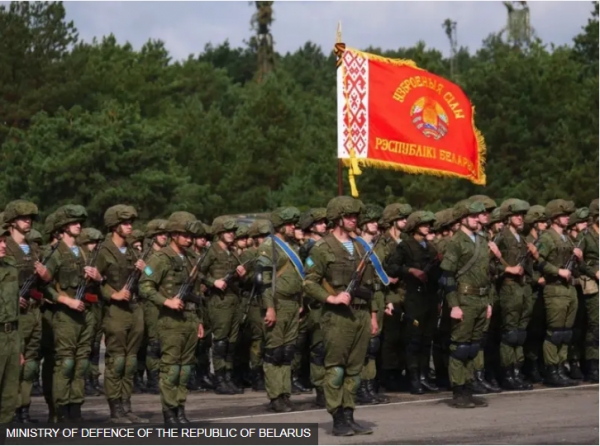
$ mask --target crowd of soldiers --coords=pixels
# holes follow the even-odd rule
[[[79,422],[86,396],[105,394],[112,423],[144,423],[149,421],[134,413],[131,402],[134,393],[159,394],[165,424],[189,423],[185,410],[187,391],[211,391],[225,395],[242,394],[246,388],[267,392],[270,411],[294,411],[291,395],[316,392],[315,405],[326,408],[333,418],[333,435],[342,436],[372,433],[354,420],[354,405],[387,403],[385,392],[408,391],[414,395],[451,388],[453,408],[486,407],[486,400],[477,395],[506,390],[528,390],[542,381],[549,386],[572,386],[584,380],[598,383],[598,200],[577,210],[573,202],[558,199],[541,206],[510,198],[499,205],[488,196],[476,195],[434,214],[397,202],[384,208],[344,196],[334,198],[325,207],[300,212],[296,207],[283,207],[243,225],[235,216],[218,216],[209,227],[189,212],[175,212],[167,219],[150,220],[143,231],[134,229],[138,212],[130,205],[116,205],[105,210],[103,231],[85,226],[87,210],[79,205],[62,206],[43,221],[44,237],[31,226],[38,217],[38,206],[22,199],[10,202],[0,217],[0,422],[33,423],[29,411],[32,395],[44,395],[50,422]],[[105,346],[104,380],[101,385],[99,364],[102,341]]]

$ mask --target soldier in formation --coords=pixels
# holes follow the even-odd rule
[[[35,203],[17,199],[7,205],[2,216],[0,244],[0,336],[7,347],[0,354],[0,422],[32,423],[28,410],[41,367],[43,393],[51,422],[81,421],[85,397],[106,394],[112,423],[143,423],[148,421],[132,411],[132,393],[159,393],[165,423],[189,423],[185,409],[188,391],[210,391],[233,396],[247,387],[267,393],[270,411],[294,411],[293,395],[315,390],[317,407],[325,407],[333,419],[333,434],[345,436],[372,432],[354,420],[355,405],[389,402],[382,391],[421,394],[451,388],[453,408],[485,407],[488,401],[476,395],[499,391],[527,390],[540,381],[549,386],[573,386],[583,380],[598,383],[598,200],[579,210],[571,201],[553,200],[541,207],[512,197],[498,204],[488,196],[476,195],[434,214],[397,202],[383,208],[348,197],[336,197],[325,207],[302,211],[292,207],[280,208],[248,225],[232,216],[218,216],[209,227],[187,211],[148,222],[143,233],[134,229],[138,212],[130,205],[115,205],[105,211],[103,231],[83,226],[88,212],[80,205],[64,205],[44,219],[43,237],[32,228],[40,214]],[[106,346],[103,387],[99,370],[101,342]]]

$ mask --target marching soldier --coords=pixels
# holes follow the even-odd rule
[[[539,268],[545,279],[545,284],[543,295],[546,312],[546,336],[543,346],[544,361],[546,365],[546,385],[559,387],[576,385],[576,381],[571,380],[566,374],[563,366],[567,359],[568,346],[572,338],[572,330],[577,310],[577,294],[572,281],[572,268],[567,264],[572,263],[573,258],[582,259],[581,249],[574,249],[572,244],[565,232],[568,226],[569,214],[575,211],[573,202],[557,199],[549,202],[546,206],[545,212],[546,216],[551,222],[551,227],[542,234],[540,238],[539,256],[540,260]]]
[[[100,248],[97,261],[98,269],[104,278],[101,290],[102,296],[106,304],[103,321],[106,348],[105,373],[105,393],[109,405],[111,422],[117,423],[148,422],[131,411],[131,396],[133,392],[134,378],[137,370],[137,354],[142,342],[143,332],[143,311],[138,299],[137,283],[131,281],[136,267],[141,273],[145,266],[135,251],[126,241],[131,235],[133,222],[137,217],[137,212],[132,206],[116,205],[107,209],[104,215],[104,224],[110,234]]]
[[[48,295],[56,307],[52,322],[54,337],[54,348],[55,362],[52,393],[58,422],[82,422],[81,409],[85,399],[85,372],[89,366],[94,324],[94,316],[88,304],[77,294],[81,286],[86,292],[89,287],[85,285],[89,279],[100,283],[102,279],[96,267],[87,265],[89,260],[77,245],[76,238],[80,235],[82,223],[87,219],[86,209],[79,205],[66,205],[56,210],[55,223],[55,230],[61,233],[57,249],[47,263],[52,279],[47,288]]]
[[[300,302],[303,280],[305,275],[303,266],[297,251],[297,246],[293,245],[295,226],[301,213],[295,207],[277,209],[271,215],[271,221],[274,231],[274,236],[266,239],[258,248],[259,254],[256,267],[262,272],[262,303],[266,313],[264,320],[266,325],[264,359],[263,364],[267,394],[270,400],[270,408],[276,412],[288,412],[294,409],[290,399],[292,378],[291,373],[291,366],[296,350],[296,339],[298,335]]]
[[[489,274],[489,251],[486,240],[478,234],[480,215],[487,212],[482,202],[472,201],[456,205],[457,216],[461,222],[460,230],[453,236],[447,247],[441,264],[447,301],[451,311],[451,338],[449,368],[449,374],[454,396],[453,407],[460,408],[483,407],[488,405],[484,399],[473,396],[471,385],[474,380],[474,361],[481,349],[480,343],[492,312],[490,296],[491,286]]]
[[[185,405],[187,397],[187,384],[194,367],[197,340],[204,337],[201,309],[198,299],[194,292],[194,286],[197,279],[198,266],[190,249],[192,242],[192,226],[197,219],[189,212],[175,212],[168,218],[167,229],[171,239],[169,246],[154,254],[148,261],[148,269],[142,276],[140,283],[140,290],[142,297],[155,303],[160,309],[158,328],[161,350],[159,383],[164,420],[165,424],[189,423],[185,411]],[[187,283],[191,285],[187,294],[180,294],[182,286]]]
[[[311,251],[312,266],[308,269],[304,283],[304,292],[311,298],[324,303],[321,321],[325,350],[325,372],[324,387],[327,411],[333,416],[333,436],[347,436],[357,434],[369,434],[373,431],[362,426],[354,421],[355,398],[356,392],[360,386],[360,374],[367,353],[370,337],[379,330],[373,322],[372,312],[376,314],[377,310],[373,297],[373,287],[374,273],[370,265],[360,261],[367,253],[359,242],[353,240],[349,234],[356,229],[358,216],[364,207],[359,200],[344,195],[331,199],[327,206],[327,218],[333,225],[332,232],[319,241]],[[363,268],[359,282],[352,285],[354,289],[348,290],[354,272],[359,271],[359,267]]]
[[[410,393],[415,394],[422,394],[426,391],[435,393],[439,390],[435,384],[429,381],[429,361],[434,332],[436,328],[438,312],[437,289],[437,282],[439,278],[438,254],[434,247],[425,240],[435,219],[433,213],[425,211],[418,211],[413,213],[408,217],[405,232],[409,235],[388,258],[387,264],[387,271],[391,277],[401,277],[406,284],[406,296],[404,302],[405,313],[412,319],[418,321],[418,326],[407,323],[405,339],[406,348],[407,368],[410,384]]]
[[[19,332],[24,343],[24,356],[25,362],[22,367],[19,386],[19,403],[16,415],[16,421],[20,423],[30,423],[38,421],[30,419],[29,412],[33,382],[39,371],[39,358],[41,346],[41,312],[40,308],[43,296],[39,290],[40,286],[49,281],[50,277],[46,268],[40,261],[40,251],[37,244],[30,243],[25,239],[31,230],[32,222],[38,216],[38,210],[36,204],[23,200],[17,200],[9,203],[4,210],[4,219],[11,236],[6,239],[6,255],[15,260],[19,275],[19,288],[34,275],[34,283],[26,295],[20,296]]]

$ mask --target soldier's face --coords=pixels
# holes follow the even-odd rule
[[[567,215],[563,215],[558,217],[554,220],[557,225],[563,228],[567,228],[569,221],[569,216]]]
[[[518,214],[510,217],[510,225],[517,229],[522,230],[524,226],[524,217],[522,214]]]
[[[295,234],[295,226],[293,223],[289,223],[284,225],[284,236],[289,239],[294,238]]]
[[[81,223],[77,222],[76,223],[72,223],[68,225],[67,226],[67,231],[65,231],[73,237],[76,237],[80,235],[81,231]]]
[[[407,220],[407,218],[406,217],[402,217],[394,222],[395,227],[399,230],[401,231],[405,228]]]
[[[348,232],[351,232],[355,230],[357,226],[357,222],[358,214],[349,214],[342,217],[342,221],[343,229]]]
[[[96,248],[97,244],[98,243],[87,243],[86,245],[87,249],[91,252],[92,251]]]
[[[548,223],[545,221],[541,222],[537,222],[536,224],[536,227],[539,232],[544,231],[548,228]]]
[[[493,231],[496,233],[500,232],[504,227],[504,222],[497,222],[493,224]]]
[[[117,231],[120,236],[125,238],[126,237],[130,236],[132,232],[132,221],[127,220],[129,221],[123,221],[118,227]]]
[[[304,234],[303,230],[299,228],[295,228],[294,231],[294,238],[299,241],[302,241],[304,238]]]
[[[463,218],[462,223],[465,227],[471,231],[475,231],[477,230],[480,223],[478,215],[470,215],[465,218]]]
[[[173,236],[173,240],[178,247],[183,248],[188,248],[191,246],[192,242],[192,238],[191,234],[187,233],[178,233]]]
[[[312,232],[317,232],[315,233],[321,234],[325,233],[327,229],[327,224],[326,220],[321,220],[313,224],[312,228]]]
[[[458,231],[460,227],[460,222],[456,222],[450,229],[451,232],[454,233]]]
[[[0,236],[0,258],[4,257],[6,254],[6,236]]]
[[[163,247],[167,246],[168,236],[166,233],[162,233],[164,234],[159,234],[155,236],[155,242],[158,246]]]
[[[236,240],[236,244],[239,249],[245,249],[247,246],[247,239],[245,238],[241,238]]]
[[[479,214],[478,215],[478,219],[480,224],[485,226],[485,225],[489,224],[490,217],[490,213],[487,211]]]
[[[207,239],[204,237],[199,237],[195,239],[195,243],[196,247],[200,248],[204,248],[205,247],[207,243]]]
[[[588,226],[588,223],[586,222],[580,222],[582,223],[577,223],[575,226],[577,231],[580,232],[584,231]]]
[[[30,232],[32,224],[32,218],[29,216],[26,216],[22,217],[18,217],[14,220],[13,225],[21,234],[26,234]]]
[[[417,228],[417,233],[418,233],[423,236],[426,237],[430,232],[431,227],[430,224],[422,224],[424,225],[419,225]]]
[[[378,222],[374,221],[373,222],[369,222],[365,224],[365,232],[369,233],[367,234],[376,235],[378,232]]]
[[[225,232],[221,235],[221,239],[224,243],[229,244],[233,243],[235,239],[235,231],[227,231],[229,232]]]

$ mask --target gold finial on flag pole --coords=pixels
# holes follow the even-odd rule
[[[336,43],[341,43],[342,41],[342,25],[341,21],[338,21],[338,23],[336,33]]]

